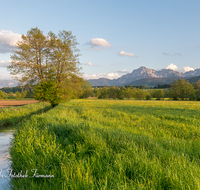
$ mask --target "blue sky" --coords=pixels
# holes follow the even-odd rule
[[[97,1],[93,0],[53,1],[41,1],[10,0],[1,2],[1,7],[0,16],[1,20],[0,29],[0,79],[4,79],[11,78],[6,68],[9,63],[11,52],[9,48],[13,46],[21,34],[26,34],[32,27],[37,27],[46,34],[50,31],[56,33],[60,30],[72,31],[72,35],[76,35],[81,56],[79,58],[82,67],[83,77],[87,79],[93,78],[106,77],[112,79],[118,77],[142,66],[158,70],[165,68],[170,68],[179,71],[187,71],[198,68],[200,63],[200,27],[199,23],[200,17],[200,0],[194,0],[191,1],[187,0],[139,0],[105,0]]]

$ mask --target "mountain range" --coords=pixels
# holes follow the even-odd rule
[[[115,85],[116,86],[131,85],[142,85],[141,82],[142,82],[141,79],[146,79],[146,81],[153,80],[154,82],[155,83],[151,85],[151,84],[147,86],[154,86],[156,81],[157,84],[162,84],[169,83],[174,80],[176,79],[185,78],[190,78],[198,76],[200,76],[200,69],[196,69],[192,71],[184,72],[186,73],[176,71],[169,69],[163,69],[159,71],[141,66],[141,67],[132,71],[132,73],[129,73],[122,76],[117,79],[113,79],[113,80],[105,78],[95,79],[88,79],[90,80],[87,80],[91,82],[92,86],[111,86]],[[134,84],[134,82],[138,81],[137,84],[136,83]]]
[[[117,79],[113,79],[113,80],[105,78],[93,79],[87,80],[91,82],[92,86],[111,86],[116,85],[114,86],[133,85],[145,85],[149,87],[154,86],[158,84],[168,84],[177,79],[177,80],[181,78],[189,80],[191,83],[195,82],[199,79],[198,76],[200,76],[200,69],[196,69],[192,71],[184,72],[186,73],[176,71],[169,69],[163,69],[159,71],[141,66],[141,67],[132,71],[132,73],[129,73],[122,76]],[[10,79],[12,80],[0,80],[0,88],[7,87],[14,87],[18,85],[18,81],[14,80]]]

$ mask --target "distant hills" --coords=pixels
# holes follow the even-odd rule
[[[192,84],[192,83],[196,83],[200,78],[200,76],[196,76],[198,77],[194,77],[186,79],[187,80]]]
[[[0,80],[0,88],[9,87],[7,86],[12,87],[18,86],[18,81],[11,79],[9,80]]]
[[[113,79],[113,80],[105,78],[93,79],[87,80],[90,81],[93,86],[111,86],[115,85],[116,86],[133,85],[137,86],[138,85],[144,85],[148,87],[152,87],[158,84],[169,84],[176,79],[178,79],[177,80],[182,78],[187,80],[191,83],[193,83],[197,82],[200,78],[200,69],[195,69],[194,71],[184,72],[186,73],[180,72],[179,72],[169,69],[163,69],[159,71],[157,71],[143,66],[139,68],[134,70],[130,73],[124,75],[117,79]],[[0,88],[7,87],[13,87],[18,86],[18,81],[12,79],[10,80],[0,80]]]
[[[200,69],[195,69],[194,71],[184,72],[186,73],[176,71],[169,69],[163,69],[159,71],[157,71],[143,66],[139,68],[132,71],[133,72],[125,75],[124,75],[117,79],[112,80],[104,78],[96,79],[91,79],[89,80],[93,86],[111,86],[116,85],[114,86],[133,85],[145,85],[149,87],[154,86],[158,84],[168,84],[177,79],[177,80],[181,78],[187,79],[194,78],[198,76],[200,76]],[[189,82],[192,81],[192,84],[195,80],[195,83],[197,78],[189,80]]]
[[[145,85],[147,87],[152,87],[157,85],[158,84],[169,84],[176,79],[177,79],[177,80],[181,78],[171,77],[169,78],[145,78],[137,80],[127,84],[128,85],[138,86],[139,85]]]

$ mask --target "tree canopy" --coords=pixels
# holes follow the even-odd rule
[[[193,85],[188,82],[190,81],[185,81],[185,79],[180,79],[177,81],[178,80],[174,80],[174,81],[171,85],[171,87],[169,91],[169,97],[173,98],[174,100],[178,100],[176,99],[181,98],[183,101],[185,97],[187,101],[188,98],[193,99],[195,99],[195,92],[194,87]]]
[[[33,28],[28,31],[26,35],[22,35],[21,40],[17,42],[16,47],[14,51],[14,55],[11,56],[12,61],[10,66],[8,68],[12,75],[21,75],[17,78],[21,83],[32,84],[37,84],[35,89],[36,91],[35,95],[36,99],[43,100],[49,100],[52,105],[55,105],[64,100],[68,99],[75,94],[81,92],[81,86],[85,84],[83,80],[80,76],[79,78],[80,72],[78,57],[79,56],[78,51],[80,51],[76,48],[77,42],[75,36],[74,37],[70,31],[61,31],[56,35],[50,31],[46,36],[39,28]]]

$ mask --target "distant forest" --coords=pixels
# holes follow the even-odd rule
[[[82,89],[81,93],[75,97],[72,98],[81,98],[96,97],[100,99],[105,99],[109,98],[116,99],[132,99],[130,98],[139,99],[143,99],[150,100],[151,98],[155,98],[158,100],[168,98],[175,100],[181,99],[184,100],[200,100],[200,79],[195,83],[191,84],[188,80],[182,79],[177,80],[179,81],[175,80],[170,84],[159,84],[152,87],[147,87],[144,85],[135,85],[115,86],[102,86],[94,87],[88,82]],[[30,98],[34,98],[34,85],[24,85],[26,86],[7,87],[0,89],[0,99],[13,99]]]
[[[35,97],[33,95],[34,92],[33,87],[35,86],[31,85],[28,84],[23,86],[9,87],[5,87],[0,89],[1,91],[6,93],[9,94],[16,94],[16,92],[19,92],[20,94],[24,94],[22,95],[26,97],[23,98],[31,98]]]

